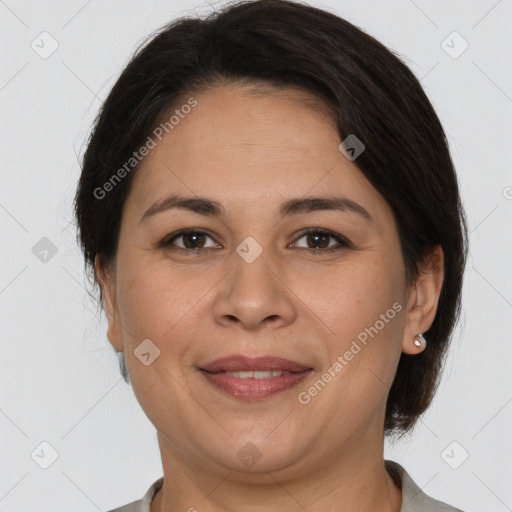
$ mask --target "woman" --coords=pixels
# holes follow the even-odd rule
[[[108,339],[120,356],[121,371],[157,432],[164,473],[140,500],[118,508],[115,512],[212,511],[458,511],[424,494],[399,463],[383,460],[383,436],[396,437],[410,430],[432,401],[452,331],[459,315],[462,280],[467,250],[466,223],[445,135],[432,106],[412,72],[382,44],[344,20],[319,9],[284,0],[263,0],[233,4],[206,19],[184,18],[167,26],[136,54],[114,86],[99,115],[85,153],[75,208],[87,268],[93,271],[108,318]]]

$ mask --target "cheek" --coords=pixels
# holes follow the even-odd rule
[[[161,400],[171,397],[175,404],[183,403],[180,407],[185,407],[187,396],[179,384],[183,379],[181,366],[191,345],[190,337],[193,332],[188,315],[202,294],[198,291],[187,295],[180,285],[172,282],[169,269],[158,268],[140,260],[132,265],[120,265],[118,271],[119,309],[123,331],[125,357],[130,376],[131,385],[144,411],[153,422],[156,422],[168,413],[160,411]],[[167,424],[176,426],[180,423],[174,418],[166,418]],[[148,364],[144,363],[143,353],[149,353]]]
[[[338,339],[346,341],[354,338],[361,332],[378,322],[378,326],[382,327],[381,315],[385,315],[384,320],[399,318],[397,309],[403,309],[404,284],[401,275],[402,270],[400,264],[375,252],[370,252],[342,265],[333,267],[326,275],[322,277],[323,287],[313,286],[314,280],[308,280],[303,289],[304,296],[308,298],[308,304],[315,312],[334,332]],[[398,323],[390,321],[382,331],[388,331],[392,323]],[[397,303],[403,307],[396,306],[393,310],[393,303]],[[388,315],[385,313],[392,308]]]
[[[366,414],[382,404],[393,379],[400,355],[405,311],[403,300],[404,283],[400,258],[384,257],[381,252],[363,254],[359,259],[331,274],[329,291],[326,295],[309,289],[308,295],[315,304],[311,306],[332,332],[324,340],[328,345],[328,366],[338,362],[332,400],[343,399],[348,408],[355,411],[361,408],[361,414]]]
[[[131,336],[137,339],[141,336],[151,338],[156,337],[156,332],[154,328],[159,324],[154,322],[159,316],[161,311],[165,306],[165,299],[159,290],[159,282],[156,275],[150,273],[143,275],[137,274],[135,269],[134,273],[127,273],[119,272],[119,278],[118,285],[119,293],[118,297],[119,309],[122,321],[126,325]]]
[[[148,368],[154,370],[144,378],[154,380],[168,378],[161,372],[170,371],[176,375],[189,372],[192,365],[191,360],[199,342],[206,337],[200,335],[211,305],[211,293],[218,278],[211,272],[207,277],[204,273],[196,274],[182,267],[178,270],[166,264],[139,260],[119,270],[118,288],[119,292],[119,308],[122,324],[127,327],[123,332],[125,347],[132,353],[126,357],[129,368],[137,371],[140,365],[133,355],[140,343],[148,338],[158,347],[159,353],[158,358]],[[130,356],[132,364],[128,362]]]
[[[189,286],[185,286],[183,276],[186,272],[179,272],[139,254],[139,258],[125,258],[124,261],[120,261],[118,273],[118,300],[120,313],[124,321],[131,326],[130,334],[137,335],[142,335],[150,338],[161,339],[164,333],[169,331],[179,320],[185,316],[192,306],[201,296],[199,291],[189,292],[195,289],[192,282]]]

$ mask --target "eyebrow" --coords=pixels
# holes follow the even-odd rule
[[[336,211],[356,213],[366,220],[373,223],[373,219],[367,210],[360,204],[348,198],[340,197],[304,197],[302,198],[292,199],[288,200],[281,204],[279,210],[281,217],[285,217],[300,214],[305,214],[317,211]],[[186,197],[178,195],[171,195],[157,202],[147,209],[141,218],[140,223],[144,222],[158,213],[173,209],[180,209],[204,215],[213,216],[224,216],[225,210],[220,202],[204,197]]]

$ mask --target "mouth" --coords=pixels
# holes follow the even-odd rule
[[[206,378],[207,382],[223,392],[241,400],[260,400],[292,388],[300,384],[314,369],[287,359],[270,356],[256,357],[241,356],[237,355],[218,359],[199,368],[202,375]]]

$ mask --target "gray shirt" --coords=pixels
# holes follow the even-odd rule
[[[423,492],[401,465],[394,461],[386,460],[385,465],[388,472],[398,486],[402,488],[402,504],[400,512],[462,512],[461,510],[434,499]],[[108,512],[150,512],[150,503],[163,484],[163,476],[152,484],[142,499],[133,502],[110,511]]]

